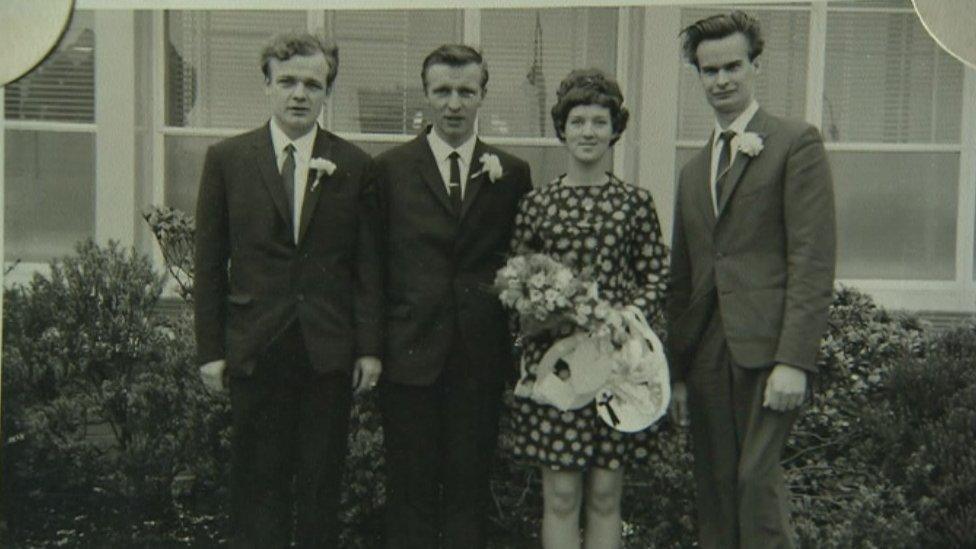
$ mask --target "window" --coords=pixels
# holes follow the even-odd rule
[[[964,66],[942,50],[930,37],[911,8],[900,2],[874,2],[873,9],[828,6],[822,125],[834,172],[838,228],[838,277],[852,279],[954,280],[956,276],[956,235]]]
[[[462,39],[462,12],[447,10],[407,10],[403,11],[338,11],[330,14],[332,34],[340,46],[340,69],[332,102],[331,124],[334,131],[363,134],[415,135],[426,126],[426,103],[420,75],[423,60],[429,52],[444,43],[459,43]]]
[[[748,13],[759,20],[765,40],[764,52],[759,56],[760,71],[756,80],[755,97],[763,108],[776,115],[802,119],[805,113],[809,32],[809,12],[804,8],[782,8],[778,9],[747,9]],[[678,140],[706,140],[714,127],[714,115],[704,96],[695,67],[683,63],[679,92]],[[717,9],[683,9],[681,17],[682,29],[700,19],[721,12]],[[723,7],[722,12],[732,9]]]
[[[556,138],[549,110],[555,102],[558,85],[573,69],[595,67],[615,76],[617,10],[604,8],[584,9],[527,9],[483,10],[481,21],[481,41],[490,72],[489,89],[480,115],[479,132],[485,136]]]
[[[44,262],[72,251],[76,242],[94,236],[95,218],[95,129],[94,14],[89,11],[77,11],[56,49],[39,66],[17,81],[4,88],[5,145],[4,150],[4,207],[5,261]]]
[[[566,162],[563,147],[555,138],[549,113],[559,81],[574,68],[595,66],[615,74],[617,9],[578,9],[523,10],[346,10],[323,12],[285,11],[168,11],[165,15],[165,121],[163,147],[165,181],[162,194],[166,204],[192,213],[206,148],[224,137],[261,125],[269,116],[258,61],[261,47],[274,32],[322,27],[338,42],[340,63],[335,87],[323,117],[326,128],[343,135],[374,155],[417,134],[428,124],[429,116],[420,74],[423,58],[440,44],[464,42],[465,17],[472,17],[480,30],[480,43],[472,45],[483,50],[491,73],[487,96],[479,115],[479,134],[494,140],[531,163],[535,183],[547,182],[563,171]]]

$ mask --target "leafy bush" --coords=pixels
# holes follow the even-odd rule
[[[90,506],[104,504],[123,507],[131,516],[165,514],[173,512],[171,491],[176,477],[197,474],[220,457],[213,447],[201,452],[206,431],[214,427],[205,419],[219,414],[191,368],[192,342],[186,321],[167,319],[156,313],[163,283],[145,258],[122,250],[114,242],[103,248],[88,241],[77,246],[75,255],[52,262],[49,276],[36,275],[29,284],[5,290],[3,404],[4,502],[18,501],[3,510],[11,526],[30,524],[32,506],[25,503],[34,499],[50,504],[92,510]]]
[[[42,500],[60,522],[36,525],[32,535],[12,536],[29,546],[87,540],[88,544],[121,546],[189,539],[192,544],[219,544],[226,533],[229,414],[229,399],[205,392],[193,363],[192,322],[188,308],[166,318],[156,312],[162,283],[145,259],[112,245],[103,249],[86,242],[74,256],[54,262],[50,277],[35,277],[31,284],[4,291],[2,513],[10,529],[29,529],[39,513],[34,503]],[[976,347],[976,327],[970,326],[935,336],[914,316],[890,314],[853,289],[841,288],[834,297],[812,397],[788,441],[784,458],[798,540],[802,547],[976,547]],[[693,480],[688,434],[664,421],[654,443],[655,460],[649,468],[628,472],[624,496],[624,547],[688,547],[695,539]],[[355,400],[350,428],[350,447],[342,498],[343,547],[374,547],[382,544],[383,468],[382,433],[374,395]],[[492,548],[537,545],[541,509],[539,472],[515,465],[500,450],[492,479]],[[169,273],[179,280],[181,296],[188,301],[192,284],[192,219],[172,209],[146,214],[160,243]],[[91,529],[108,527],[112,518],[116,537],[92,537]],[[502,446],[512,435],[503,417]],[[87,530],[72,534],[79,520]],[[135,515],[161,520],[137,522]]]
[[[928,547],[976,547],[976,445],[976,326],[971,325],[950,331],[934,340],[926,356],[905,361],[892,371],[885,393],[889,407],[868,417],[877,430],[886,434],[880,467],[885,474],[904,489],[911,506],[922,525],[916,545]]]
[[[886,389],[895,368],[913,357],[924,356],[926,348],[924,326],[913,316],[891,314],[876,305],[870,297],[849,288],[840,288],[829,310],[828,330],[822,342],[819,360],[820,373],[815,379],[813,396],[789,438],[784,456],[787,479],[793,496],[794,518],[801,545],[815,547],[912,547],[920,526],[908,504],[904,489],[877,472],[879,461],[886,451],[886,439],[869,418],[887,408]]]

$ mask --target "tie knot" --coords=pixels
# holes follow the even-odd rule
[[[284,149],[285,153],[289,155],[294,154],[295,150],[296,152],[296,148],[293,143],[289,143]]]
[[[736,136],[736,132],[732,130],[726,130],[720,134],[722,140],[726,143],[730,143],[732,139]]]
[[[460,154],[456,151],[452,151],[449,155],[449,159],[452,160],[459,160],[460,156]]]

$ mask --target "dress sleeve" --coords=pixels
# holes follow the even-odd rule
[[[629,260],[634,276],[634,284],[629,302],[641,310],[650,324],[657,329],[661,324],[661,320],[668,282],[668,247],[663,243],[660,226],[653,199],[649,193],[640,191],[634,194],[636,199],[635,214],[631,221],[632,236],[631,249]]]
[[[520,202],[515,219],[510,248],[510,253],[512,256],[542,251],[541,241],[535,227],[540,210],[538,195],[534,192],[529,192]]]

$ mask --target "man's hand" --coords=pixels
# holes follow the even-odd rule
[[[682,427],[688,426],[690,422],[689,420],[687,387],[684,382],[675,382],[671,388],[671,400],[669,409],[672,420],[678,425]]]
[[[225,359],[221,359],[209,362],[200,367],[200,371],[201,379],[205,387],[210,391],[214,393],[219,393],[227,389],[224,380],[227,365]]]
[[[806,392],[806,372],[796,367],[784,364],[776,364],[766,383],[763,406],[773,410],[783,412],[795,409],[802,403]]]
[[[379,358],[371,356],[362,356],[356,361],[352,378],[354,393],[358,395],[375,388],[376,385],[382,372],[382,365]]]

